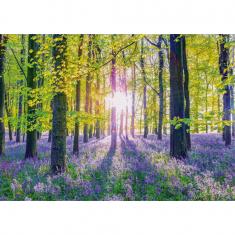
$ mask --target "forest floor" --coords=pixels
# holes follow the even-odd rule
[[[71,154],[72,146],[72,138],[67,136],[67,162],[66,173],[55,176],[50,175],[50,145],[47,141],[48,136],[45,133],[38,142],[39,159],[31,160],[23,160],[25,147],[25,143],[6,142],[6,157],[0,159],[0,200],[235,200],[235,140],[231,147],[225,147],[221,139],[221,135],[215,134],[192,134],[192,150],[189,155],[189,158],[184,160],[177,160],[169,157],[169,136],[164,136],[162,141],[157,140],[156,136],[150,134],[146,140],[139,136],[127,139],[123,137],[119,137],[117,147],[115,151],[110,150],[110,137],[101,138],[100,140],[92,139],[86,144],[80,144],[81,149],[79,158]]]

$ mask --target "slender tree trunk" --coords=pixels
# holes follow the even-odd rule
[[[123,84],[124,82],[124,88],[126,99],[125,115],[125,135],[128,140],[128,114],[129,116],[128,111],[128,98],[127,83],[127,76],[126,65],[125,54],[123,50],[122,52],[124,63],[124,69],[123,73],[124,75],[124,79]]]
[[[226,47],[225,44],[228,40],[229,36],[227,35],[221,35],[220,50],[220,73],[222,76],[222,81],[224,82],[226,81],[228,77],[229,59],[229,48]],[[225,85],[224,88],[225,92],[223,95],[223,119],[225,122],[230,122],[231,120],[230,109],[231,111],[231,100],[230,89],[229,85]],[[229,123],[225,124],[227,123],[224,124],[223,132],[225,144],[225,146],[227,146],[231,145],[231,126]]]
[[[235,109],[234,104],[234,85],[232,85],[231,88],[231,103],[232,117],[232,136],[235,137],[235,118],[234,107]]]
[[[132,70],[132,109],[131,124],[131,134],[134,139],[135,136],[135,105],[136,89],[136,70],[135,65],[134,63]]]
[[[44,64],[45,56],[43,52],[41,56],[42,61],[42,65],[40,71],[41,69],[39,77],[37,84],[39,89],[40,88],[43,87],[44,83],[44,79],[43,74],[44,66],[45,66]],[[43,110],[43,107],[42,98],[43,97],[39,96],[40,101],[37,105],[37,109],[41,111]],[[43,34],[42,37],[42,42],[40,46],[38,43],[37,47],[38,45],[38,50],[43,47],[43,44],[45,44],[45,34]],[[40,129],[39,131],[38,129],[37,134],[37,139],[40,139],[42,134]],[[42,123],[40,122],[39,124],[41,128],[42,124]]]
[[[143,109],[144,115],[144,138],[147,138],[148,134],[148,124],[147,107],[147,94],[146,77],[145,67],[144,56],[144,39],[142,39],[141,42],[141,56],[140,61],[142,76],[144,81],[143,98],[143,107],[144,111]]]
[[[21,138],[21,118],[23,111],[23,95],[21,90],[22,90],[23,81],[22,79],[18,81],[19,88],[20,90],[19,94],[18,111],[18,116],[16,132],[16,142],[19,143]],[[21,37],[21,42],[22,46],[21,53],[21,64],[22,68],[24,68],[25,58],[25,35],[22,34]],[[23,75],[23,72],[20,70],[21,75]]]
[[[88,114],[90,110],[89,106],[90,104],[90,99],[91,83],[91,75],[89,71],[86,80],[86,91],[85,108],[85,112]],[[90,65],[92,52],[92,42],[91,35],[89,35],[88,52],[88,66]],[[86,122],[84,125],[84,135],[83,139],[84,143],[87,143],[89,139],[89,126]]]
[[[89,113],[92,114],[93,105],[93,101],[91,95],[90,96],[89,102],[90,100],[89,109]],[[92,138],[93,136],[93,126],[92,122],[89,126],[89,138]]]
[[[97,77],[97,92],[96,107],[96,115],[99,116],[100,114],[100,79],[101,78]],[[101,126],[100,121],[99,119],[96,120],[95,129],[95,134],[97,139],[101,138],[100,137],[101,130],[100,127]]]
[[[170,119],[173,120],[176,118],[184,119],[184,99],[183,78],[183,74],[181,60],[182,56],[181,51],[181,40],[178,39],[180,35],[176,34],[171,34],[170,37]],[[185,132],[185,128],[184,123],[181,122],[181,126],[179,128],[172,124],[171,123],[170,142],[170,155],[179,159],[187,157],[187,150]]]
[[[163,111],[163,134],[166,135],[167,135],[167,120],[166,122],[167,116],[167,103],[166,101],[167,97],[167,93],[166,89],[164,89],[163,96],[163,101],[164,99],[163,106],[164,106]]]
[[[120,115],[120,123],[119,134],[122,135],[123,135],[123,131],[124,127],[123,129],[124,125],[124,112],[122,108]]]
[[[35,128],[36,122],[36,104],[28,104],[27,125],[26,147],[25,155],[25,159],[29,158],[33,158],[37,157],[37,132]],[[27,69],[27,87],[29,88],[28,95],[28,99],[27,97],[28,103],[29,103],[34,100],[33,99],[33,92],[36,88],[37,87],[37,83],[35,80],[36,76],[36,56],[37,44],[35,40],[35,34],[29,34],[28,45],[28,64],[30,64]]]
[[[182,61],[183,65],[184,81],[184,86],[185,104],[185,118],[190,119],[190,103],[189,86],[189,75],[187,61],[186,45],[186,41],[185,36],[182,36],[181,43],[182,41]],[[191,143],[190,132],[190,128],[189,124],[185,124],[185,131],[187,147],[188,150],[191,150]]]
[[[80,127],[79,122],[77,117],[75,123],[74,135],[73,150],[73,155],[74,153],[77,157],[79,153],[79,132],[80,134],[79,125]],[[81,92],[80,81],[79,79],[76,83],[76,107],[75,109],[78,113],[80,110],[80,98]]]
[[[80,126],[78,118],[76,118],[75,123],[74,135],[73,148],[73,155],[74,153],[77,157],[79,153],[79,142]],[[80,112],[80,108],[81,90],[81,82],[80,77],[78,74],[78,79],[76,82],[76,99],[75,108],[76,112]],[[80,42],[78,50],[78,58],[80,61],[82,54],[82,49],[84,36],[82,33],[80,36]],[[79,63],[78,69],[78,73],[79,75],[80,65]]]
[[[4,101],[5,95],[5,91],[4,74],[4,67],[5,57],[6,47],[5,45],[7,41],[7,39],[4,35],[0,34],[0,156],[4,155],[5,153],[5,136],[4,117],[4,108],[5,103]]]
[[[12,133],[12,128],[11,119],[10,121],[12,114],[12,112],[10,108],[10,104],[9,104],[10,102],[9,93],[6,93],[5,91],[5,108],[8,120],[8,128],[9,140],[11,141],[13,140]]]
[[[111,149],[114,150],[116,149],[117,141],[117,135],[116,118],[116,108],[115,104],[112,103],[111,114]],[[112,98],[114,98],[116,91],[116,56],[114,52],[113,53],[112,63],[111,78],[111,84],[112,94]]]
[[[100,91],[101,93],[100,88],[100,73],[97,73],[97,77],[96,88],[97,93],[96,97],[95,108],[95,113],[98,117],[100,115],[100,111],[101,109],[100,104],[101,106],[100,102],[101,96]],[[96,121],[95,126],[95,133],[96,139],[99,139],[101,134],[101,123],[99,117]],[[96,50],[97,48],[96,62],[99,64],[101,60],[101,51],[99,47],[97,45]]]
[[[162,134],[163,118],[164,100],[163,93],[164,95],[163,84],[163,75],[164,57],[163,52],[161,48],[162,41],[162,37],[160,34],[158,44],[159,51],[158,56],[159,54],[159,115],[158,128],[157,137],[158,135],[158,140],[162,140]]]
[[[208,112],[208,86],[209,86],[207,83],[206,88],[206,90],[205,94],[206,92],[205,102],[206,116]],[[208,133],[208,122],[206,118],[206,133]]]
[[[66,118],[67,102],[67,98],[64,89],[65,84],[64,79],[64,74],[66,67],[66,59],[65,55],[67,44],[65,36],[58,34],[53,35],[54,42],[53,53],[55,74],[55,83],[56,89],[55,94],[53,98],[53,110],[52,133],[51,156],[51,167],[52,173],[56,174],[61,173],[65,171],[66,142]],[[60,82],[58,85],[58,80]]]

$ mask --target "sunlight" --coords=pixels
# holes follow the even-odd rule
[[[113,98],[111,94],[109,94],[105,99],[106,107],[109,109],[113,108],[111,107],[116,107],[117,117],[118,120],[122,110],[125,112],[126,107],[127,105],[129,111],[131,107],[131,99],[129,94],[128,93],[126,98],[126,94],[123,92],[116,92]]]

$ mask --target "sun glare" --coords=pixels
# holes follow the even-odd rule
[[[119,118],[120,115],[122,110],[125,112],[126,108],[127,105],[129,111],[131,107],[131,101],[130,96],[128,93],[126,97],[126,94],[122,92],[116,92],[113,98],[111,94],[107,96],[105,100],[106,104],[106,107],[110,109],[113,107],[116,107],[117,118]]]

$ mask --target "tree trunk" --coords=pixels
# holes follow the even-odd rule
[[[117,135],[116,118],[116,107],[114,103],[112,101],[111,115],[111,119],[110,123],[111,127],[111,149],[114,150],[116,149],[117,139]],[[112,52],[113,56],[112,61],[111,80],[112,98],[114,98],[116,91],[116,56],[114,52]]]
[[[123,82],[126,99],[125,115],[125,133],[127,140],[128,138],[128,98],[127,83],[127,76],[126,65],[125,54],[123,50],[122,52],[124,64],[124,69],[123,73],[124,75]]]
[[[170,37],[170,119],[173,120],[176,118],[184,119],[184,99],[183,78],[183,74],[181,60],[182,56],[181,51],[181,40],[179,40],[179,35],[175,34],[171,34]],[[185,127],[183,122],[181,122],[181,126],[176,128],[176,126],[171,123],[170,134],[170,155],[179,159],[187,157],[187,150],[185,134]]]
[[[26,147],[25,155],[25,159],[29,158],[33,158],[37,157],[37,132],[35,128],[36,122],[36,106],[33,102],[33,104],[28,104],[27,125]],[[37,44],[35,40],[35,34],[29,34],[28,43],[28,64],[30,64],[31,65],[27,67],[27,86],[29,90],[27,99],[28,103],[33,101],[33,92],[36,88],[37,86],[37,82],[35,81],[36,75],[36,56]]]
[[[90,99],[89,112],[90,116],[92,113],[93,105],[93,101],[90,93]],[[92,122],[89,126],[89,138],[92,138],[93,136],[93,126]],[[90,90],[91,92],[91,87]]]
[[[234,104],[234,85],[232,85],[231,88],[231,103],[232,117],[232,136],[235,137],[235,118],[234,107],[235,109]]]
[[[55,94],[53,98],[53,110],[52,133],[51,156],[51,167],[52,173],[56,174],[61,173],[65,171],[65,167],[66,145],[66,121],[67,99],[66,95],[63,90],[65,85],[64,80],[64,72],[66,68],[66,60],[65,56],[66,48],[66,40],[65,35],[55,34],[53,35],[54,43],[53,52],[55,75],[55,82],[56,90]],[[60,82],[58,85],[58,80]]]
[[[20,142],[21,134],[21,118],[23,111],[23,95],[21,89],[22,84],[23,86],[23,81],[22,79],[18,81],[18,83],[20,91],[19,95],[18,110],[18,116],[16,134],[16,142],[18,143]],[[22,68],[24,68],[25,58],[25,35],[22,34],[21,37],[21,42],[22,46],[21,53],[21,64]],[[21,75],[23,75],[23,72],[20,70]]]
[[[5,136],[4,117],[4,109],[5,101],[4,103],[5,96],[5,92],[4,73],[4,67],[5,57],[6,47],[5,45],[7,41],[7,39],[4,35],[0,34],[0,156],[4,155],[5,153]]]
[[[78,118],[76,118],[75,123],[74,135],[73,148],[73,155],[74,153],[77,157],[79,153],[79,136],[80,130],[79,128],[80,126]],[[80,108],[81,90],[81,85],[80,76],[78,76],[78,80],[76,82],[76,99],[75,110],[76,112],[80,112]],[[82,33],[80,36],[80,42],[78,50],[78,59],[80,60],[82,55],[82,51],[83,41],[84,36]],[[78,70],[78,74],[80,69],[80,65],[79,63]]]
[[[85,112],[88,114],[90,110],[89,106],[90,104],[90,97],[91,81],[91,75],[89,71],[86,80],[86,90],[85,107]],[[88,67],[90,66],[92,51],[92,42],[91,35],[89,35],[88,52]],[[84,135],[83,139],[84,143],[87,143],[89,139],[89,126],[86,122],[84,125]]]
[[[164,92],[163,87],[163,75],[164,57],[163,52],[161,48],[162,41],[162,37],[160,34],[158,44],[159,51],[158,56],[159,54],[159,113],[158,130],[157,132],[158,140],[162,140],[162,134],[163,116],[164,103],[163,96]]]
[[[96,90],[97,94],[96,96],[95,109],[95,113],[98,117],[100,114],[100,108],[101,110],[100,105],[101,105],[100,102],[101,97],[100,92],[100,73],[97,74]],[[99,118],[96,120],[95,127],[95,133],[96,139],[99,139],[101,134],[101,124]],[[99,65],[101,58],[101,51],[99,47],[97,45],[97,57],[96,61]]]
[[[142,75],[144,83],[143,96],[143,107],[144,111],[143,109],[144,115],[144,138],[147,138],[148,132],[148,124],[147,107],[147,94],[146,77],[145,67],[144,56],[144,39],[142,39],[141,42],[141,55],[140,62]]]
[[[182,36],[181,43],[182,41],[182,61],[183,65],[184,81],[184,86],[185,104],[185,118],[190,119],[190,104],[189,87],[189,75],[187,61],[186,45],[186,41],[185,36]],[[191,150],[191,143],[190,132],[190,128],[189,124],[185,124],[185,132],[187,147],[188,150]]]
[[[230,122],[224,124],[223,132],[225,144],[225,146],[227,146],[231,145],[231,124],[230,126],[231,117],[230,113],[231,107],[231,100],[230,89],[229,85],[225,85],[224,88],[225,91],[223,95],[223,121],[228,122]],[[220,56],[219,60],[220,64],[219,65],[220,69],[220,73],[222,76],[222,81],[225,83],[228,77],[229,57],[229,48],[226,47],[225,44],[228,40],[229,36],[227,35],[221,35],[220,50]]]
[[[5,108],[8,120],[8,128],[9,140],[11,141],[13,140],[12,133],[12,128],[11,119],[10,121],[12,114],[12,112],[10,108],[10,104],[9,104],[10,102],[9,93],[6,93],[5,91]]]
[[[134,139],[135,136],[135,105],[136,89],[136,70],[135,65],[134,63],[132,70],[132,109],[131,124],[131,134]]]

